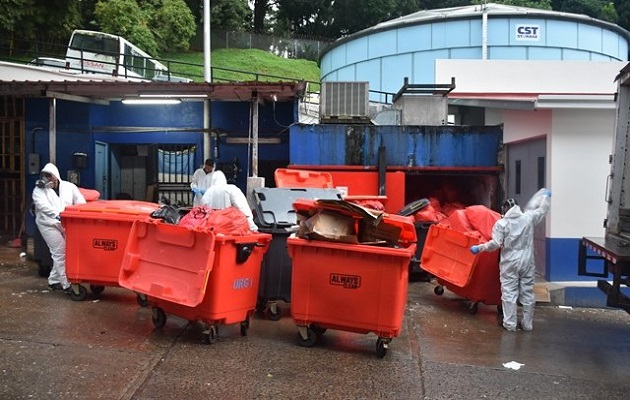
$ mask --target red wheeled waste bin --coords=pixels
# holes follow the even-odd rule
[[[85,300],[88,291],[81,283],[89,284],[92,292],[97,295],[103,292],[106,286],[119,286],[118,278],[124,255],[127,242],[133,223],[138,220],[149,220],[151,213],[160,208],[159,204],[150,202],[127,200],[99,200],[77,205],[68,206],[61,214],[61,219],[66,232],[66,275],[72,286],[71,299],[77,301]],[[137,299],[139,304],[146,305],[146,298],[138,295]]]
[[[431,225],[428,232],[421,258],[421,265],[424,270],[435,276],[438,284],[434,289],[435,295],[442,295],[445,287],[457,295],[471,301],[467,310],[474,315],[477,311],[479,303],[497,306],[497,312],[502,315],[501,304],[501,291],[499,275],[499,251],[472,254],[469,250],[471,246],[479,244],[479,238],[439,225]]]
[[[298,328],[298,344],[305,347],[312,347],[328,328],[364,334],[373,333],[378,336],[376,350],[377,357],[384,357],[391,339],[400,335],[407,298],[409,263],[416,249],[416,239],[413,218],[383,213],[378,224],[365,223],[371,227],[368,234],[357,229],[357,244],[289,237],[287,241],[289,254],[292,259],[291,315]],[[372,239],[381,232],[399,231],[399,238],[393,243],[381,243],[377,240],[360,240],[368,236]],[[298,212],[305,212],[304,207],[310,207],[306,201],[299,201],[293,204]],[[311,211],[326,210],[326,206],[318,206],[318,200]],[[357,220],[357,226],[361,226],[363,221]]]
[[[271,240],[271,234],[260,233],[238,236],[215,234],[211,228],[189,227],[168,224],[161,221],[137,221],[132,227],[125,256],[119,277],[119,285],[146,295],[153,312],[152,322],[156,328],[162,328],[166,322],[166,314],[171,314],[192,321],[199,321],[205,324],[204,339],[205,343],[213,343],[217,337],[219,324],[227,325],[241,322],[241,335],[245,336],[249,327],[249,319],[256,309],[261,262]]]

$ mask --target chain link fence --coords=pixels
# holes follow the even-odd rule
[[[300,37],[281,37],[268,34],[260,34],[245,32],[236,32],[211,30],[211,50],[228,48],[245,49],[258,49],[270,52],[282,57],[296,59],[305,59],[314,61],[318,61],[320,57],[333,40],[320,39]],[[196,36],[191,41],[190,51],[203,51],[204,43],[203,32],[198,32]]]

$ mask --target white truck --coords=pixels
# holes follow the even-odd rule
[[[630,287],[630,63],[624,67],[616,78],[618,86],[616,101],[616,116],[613,154],[610,158],[611,169],[607,184],[607,216],[604,221],[605,237],[601,238],[593,237],[585,237],[580,241],[578,257],[578,275],[604,278],[597,281],[597,287],[607,295],[607,306],[623,309],[630,314],[630,297],[622,290],[622,286]],[[612,284],[608,282],[612,275]],[[600,268],[596,271],[592,271],[596,267]]]

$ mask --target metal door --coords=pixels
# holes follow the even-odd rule
[[[95,141],[95,189],[101,193],[100,199],[109,199],[109,184],[108,180],[109,160],[109,151],[108,144],[103,142]]]
[[[524,207],[531,197],[541,188],[546,187],[546,138],[526,141],[515,144],[507,145],[507,196],[515,198],[520,206]],[[546,271],[545,256],[546,252],[545,241],[545,223],[544,221],[535,227],[534,239],[536,270],[537,274],[545,276]]]

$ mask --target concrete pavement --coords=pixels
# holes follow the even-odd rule
[[[630,315],[620,310],[537,306],[534,332],[505,332],[496,324],[496,307],[480,305],[476,315],[466,312],[466,302],[447,291],[443,296],[435,296],[432,283],[410,283],[402,334],[393,340],[385,357],[381,359],[375,356],[376,336],[329,330],[314,348],[305,348],[297,346],[297,330],[289,314],[288,305],[282,304],[283,316],[277,323],[255,314],[247,336],[240,336],[240,325],[220,326],[218,341],[211,345],[202,344],[201,326],[169,315],[164,329],[155,329],[151,320],[151,310],[138,305],[134,294],[122,288],[106,288],[98,299],[91,294],[83,302],[72,301],[66,294],[48,291],[46,280],[38,276],[35,264],[19,257],[19,250],[0,247],[0,398],[5,399],[305,399],[572,399],[627,398],[630,390]],[[510,362],[517,362],[518,370],[507,368]]]

